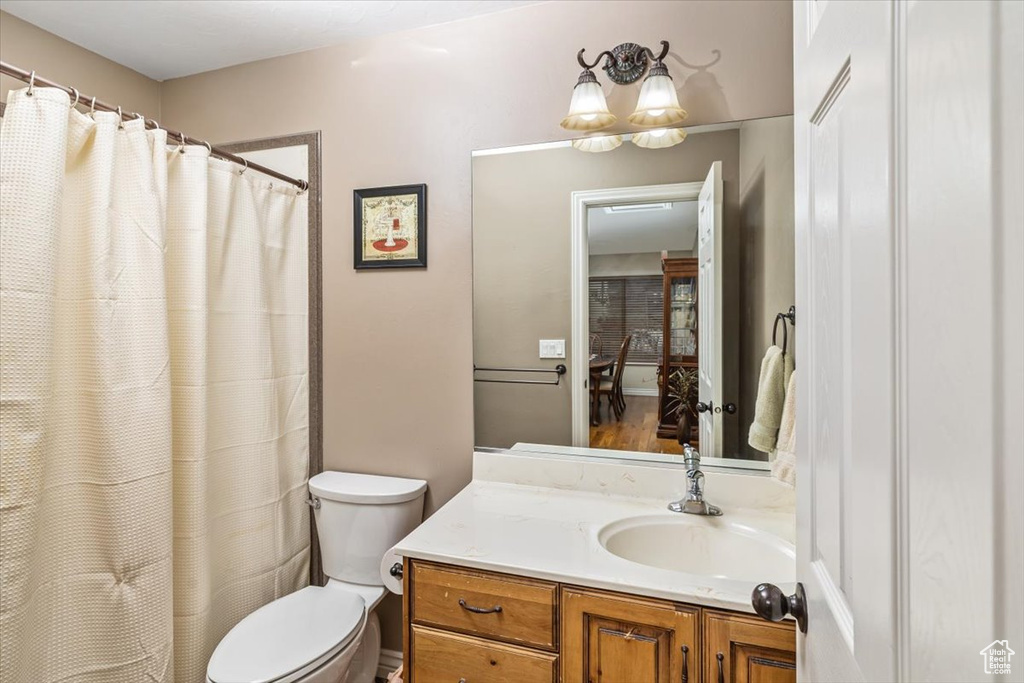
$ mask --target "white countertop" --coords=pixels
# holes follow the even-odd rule
[[[395,551],[405,557],[722,608],[751,612],[750,593],[760,580],[773,581],[789,593],[794,584],[768,575],[756,580],[692,574],[644,565],[615,556],[601,545],[598,534],[605,525],[628,518],[658,517],[675,523],[681,516],[665,507],[686,478],[680,469],[639,464],[583,462],[578,459],[550,460],[543,456],[478,453],[474,463],[474,481],[396,546]],[[705,498],[725,509],[723,518],[687,516],[689,522],[723,529],[723,525],[739,525],[752,534],[770,534],[773,542],[792,549],[794,531],[791,490],[763,476],[708,473]],[[748,575],[757,574],[757,550],[741,559]],[[647,490],[655,497],[644,497]]]

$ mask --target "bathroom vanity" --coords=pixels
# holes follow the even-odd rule
[[[792,491],[765,476],[708,472],[707,497],[725,510],[722,518],[670,513],[666,504],[682,490],[681,470],[649,464],[523,454],[476,453],[473,482],[395,548],[404,557],[405,661],[408,682],[552,682],[707,683],[796,681],[795,622],[770,623],[753,614],[751,591],[759,582],[771,581],[790,591],[794,573]]]
[[[730,681],[756,683],[795,681],[795,636],[792,622],[774,624],[740,612],[702,608],[699,604],[644,598],[640,596],[530,579],[514,575],[466,570],[456,566],[410,560],[407,564],[407,663],[411,681],[519,681],[523,683],[576,682],[607,680],[667,683],[681,681]]]

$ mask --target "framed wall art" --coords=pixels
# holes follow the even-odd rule
[[[361,269],[402,268],[425,268],[427,264],[426,219],[427,201],[425,184],[354,190],[354,268]]]

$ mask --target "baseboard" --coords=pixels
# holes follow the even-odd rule
[[[622,393],[627,396],[642,396],[657,397],[660,391],[656,388],[623,388]]]
[[[381,679],[386,680],[387,675],[396,670],[403,664],[403,652],[381,648],[376,676]]]

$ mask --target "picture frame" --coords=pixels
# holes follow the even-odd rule
[[[353,230],[354,244],[354,269],[361,270],[400,268],[427,268],[427,187],[425,183],[354,190],[353,198],[354,214]]]

